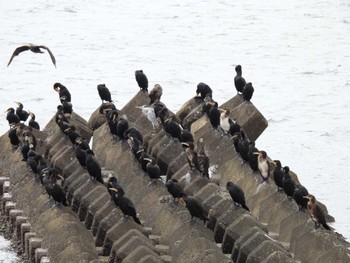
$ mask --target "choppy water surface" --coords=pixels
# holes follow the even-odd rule
[[[44,0],[33,2],[2,0],[0,10],[0,44],[1,48],[0,61],[0,100],[1,110],[16,106],[13,101],[21,101],[26,108],[36,113],[38,120],[43,127],[54,114],[58,99],[52,87],[55,82],[61,82],[70,89],[75,111],[86,118],[101,104],[95,87],[100,83],[105,83],[112,92],[112,96],[119,108],[131,99],[138,89],[134,76],[135,69],[143,69],[150,81],[150,87],[159,82],[165,91],[162,99],[171,110],[176,111],[186,101],[194,95],[197,83],[202,81],[210,85],[214,91],[214,98],[221,104],[236,94],[233,82],[235,64],[243,65],[243,76],[255,86],[255,93],[252,101],[269,121],[269,126],[257,142],[258,148],[265,149],[272,158],[279,159],[297,173],[301,181],[315,197],[326,205],[337,222],[331,225],[349,239],[350,194],[347,188],[350,184],[347,166],[350,146],[350,97],[349,93],[350,81],[349,37],[350,29],[350,4],[346,0],[276,1],[182,1],[178,2],[162,0],[151,1],[99,1],[53,1]],[[47,45],[56,56],[57,70],[52,64],[47,54],[24,53],[14,59],[10,67],[5,67],[14,48],[28,42]],[[2,135],[8,128],[4,113],[0,125]]]
[[[12,249],[10,241],[5,239],[4,237],[0,236],[0,263],[13,263],[20,262],[20,260],[16,255],[15,251]]]

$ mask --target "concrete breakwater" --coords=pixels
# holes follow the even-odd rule
[[[299,262],[350,262],[348,245],[339,234],[319,228],[315,230],[307,213],[297,212],[298,208],[294,201],[288,200],[285,194],[277,192],[273,181],[261,184],[260,177],[248,166],[234,150],[231,140],[212,129],[207,117],[201,115],[199,102],[191,99],[177,112],[177,116],[192,133],[196,142],[200,137],[205,139],[205,150],[215,171],[212,180],[205,179],[191,171],[181,144],[171,138],[162,130],[153,131],[151,125],[141,111],[134,108],[148,103],[148,94],[140,92],[119,111],[128,117],[129,127],[135,127],[142,133],[148,153],[155,157],[163,173],[168,177],[179,179],[188,173],[192,176],[190,182],[183,181],[186,193],[197,198],[209,214],[209,222],[205,225],[198,221],[195,225],[185,224],[189,217],[188,211],[181,206],[170,205],[171,199],[163,184],[159,182],[154,186],[148,186],[148,178],[135,159],[126,141],[117,141],[111,136],[104,117],[96,109],[88,122],[74,113],[69,120],[86,140],[93,138],[92,147],[96,157],[104,169],[104,177],[113,174],[122,184],[128,197],[133,201],[143,226],[138,225],[132,220],[121,222],[122,214],[110,200],[106,188],[101,184],[89,181],[89,175],[77,162],[71,142],[59,129],[53,118],[42,132],[34,131],[38,142],[37,151],[45,156],[49,161],[65,178],[62,184],[66,192],[69,207],[51,209],[47,203],[48,197],[22,159],[20,152],[14,151],[6,133],[0,138],[1,194],[1,208],[14,234],[14,240],[31,262]],[[251,140],[256,140],[267,126],[265,119],[252,103],[245,102],[237,95],[220,107],[230,109],[232,115],[243,127]],[[225,188],[227,181],[232,181],[240,185],[245,193],[250,213],[240,208],[231,208],[232,201]],[[328,223],[334,219],[327,214]]]

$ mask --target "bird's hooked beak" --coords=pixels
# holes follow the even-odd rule
[[[30,111],[28,111],[29,115],[32,117],[33,117],[33,113]]]
[[[21,103],[20,102],[16,102],[15,100],[14,104],[15,102],[19,107]]]
[[[8,113],[10,110],[11,109],[6,109],[8,110],[4,111],[4,113]]]
[[[139,106],[135,106],[135,108],[139,109],[143,109],[143,107]]]
[[[56,92],[60,92],[60,88],[59,87],[55,87],[54,89]]]
[[[143,147],[142,149],[139,150],[135,153],[139,153],[144,151]]]
[[[179,201],[182,205],[186,206],[186,202],[185,202],[183,197],[181,197],[180,199],[179,197]]]
[[[226,113],[226,110],[224,109],[218,108],[218,110],[222,113]]]
[[[236,134],[237,135],[233,135],[230,139],[234,140],[234,139],[238,138],[238,135]]]
[[[260,155],[262,153],[258,152],[255,152],[252,154],[256,155]]]
[[[306,199],[310,200],[309,196],[303,196],[304,199]]]
[[[185,146],[189,147],[189,144],[185,142],[181,142],[182,145]]]
[[[150,158],[145,158],[143,159],[149,162],[152,162],[152,159]]]
[[[65,178],[60,174],[57,173],[56,175],[64,181]]]
[[[113,191],[117,193],[118,193],[118,190],[115,188],[109,188],[109,190]]]

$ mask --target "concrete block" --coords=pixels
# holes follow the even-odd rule
[[[127,114],[128,120],[134,122],[140,117],[142,113],[141,110],[134,108],[137,106],[148,105],[149,103],[149,101],[148,92],[145,92],[139,91],[128,103],[124,105],[124,107],[120,110],[124,113]]]
[[[201,237],[190,239],[185,236],[182,240],[174,244],[174,248],[172,251],[172,262],[179,262],[183,263],[187,262],[216,263],[229,263],[233,261],[227,257],[223,254],[218,246],[213,242],[205,238]]]
[[[191,112],[187,114],[187,116],[183,119],[182,124],[182,126],[186,129],[190,129],[192,124],[202,117],[204,115],[203,110],[203,105],[202,103],[197,106],[198,107],[193,108]]]
[[[31,232],[31,224],[29,223],[22,223],[20,224],[16,222],[16,225],[20,227],[16,228],[20,230],[21,231],[16,231],[17,233],[20,232],[20,237],[16,239],[21,242],[21,246],[23,251],[25,250],[25,234],[29,232]],[[18,237],[18,234],[17,235]]]
[[[124,245],[119,248],[116,252],[115,254],[116,256],[116,260],[115,258],[114,262],[121,262],[129,255],[135,250],[135,248],[142,246],[146,247],[152,251],[155,252],[155,248],[149,239],[148,239],[144,236],[134,236],[132,237],[124,243]]]
[[[78,212],[79,208],[80,207],[82,198],[92,190],[96,188],[97,187],[102,186],[102,184],[96,181],[89,180],[75,190],[73,195],[71,208],[74,212]],[[103,187],[105,188],[104,185]]]
[[[97,246],[102,246],[104,243],[105,238],[108,231],[109,230],[116,224],[117,224],[122,216],[122,214],[119,210],[113,209],[116,207],[115,206],[112,208],[110,207],[103,211],[106,216],[103,217],[103,218],[98,225],[98,229],[96,233],[95,244]],[[106,253],[102,255],[108,255],[108,253]]]
[[[329,263],[327,262],[337,263],[350,262],[350,258],[349,251],[347,248],[343,247],[336,247],[333,249],[329,250],[322,254],[317,257],[316,262],[321,263]]]
[[[256,226],[255,226],[246,231],[245,233],[238,238],[234,244],[234,246],[231,254],[231,258],[232,258],[234,262],[238,262],[238,258],[240,253],[241,246],[249,239],[258,232],[264,234],[265,232],[260,228]]]
[[[277,251],[279,251],[290,257],[290,254],[280,246],[277,242],[270,240],[265,240],[252,251],[247,258],[246,263],[250,263],[261,262],[267,258],[268,256]]]
[[[12,194],[5,193],[3,197],[3,198],[2,202],[4,206],[3,209],[3,213],[8,219],[9,217],[9,212],[14,209],[15,209],[16,205],[17,204],[9,200],[12,200]]]
[[[207,227],[213,231],[214,231],[215,227],[217,223],[218,218],[222,215],[227,212],[227,210],[231,207],[232,201],[233,200],[223,199],[220,201],[212,207],[208,214],[209,220],[207,223]]]
[[[215,193],[219,193],[220,192],[220,188],[218,185],[211,183],[207,183],[203,188],[196,192],[197,193],[193,196],[202,203],[205,200],[210,196]]]
[[[113,244],[116,241],[123,235],[132,229],[136,229],[141,232],[143,231],[143,228],[139,225],[134,222],[132,218],[129,218],[126,222],[122,221],[117,222],[117,224],[114,220],[114,223],[112,227],[108,229],[105,236],[103,244],[103,255],[109,255]]]
[[[34,232],[29,232],[25,233],[24,237],[25,241],[24,243],[25,245],[23,250],[25,254],[25,255],[29,260],[30,254],[29,242],[30,238],[32,238],[36,237],[36,233]]]
[[[88,122],[88,127],[93,131],[95,131],[96,130],[106,122],[106,119],[105,114],[102,114],[99,112],[100,108],[99,106],[92,114],[89,119]]]
[[[2,189],[3,195],[3,197],[5,193],[10,193],[10,181],[4,181],[3,184]]]
[[[48,250],[43,248],[39,248],[35,249],[35,263],[40,263],[42,258],[45,257],[49,256],[48,255]]]
[[[231,111],[242,103],[244,102],[242,95],[236,94],[238,95],[236,95],[224,103],[219,107],[222,109],[229,109]],[[229,116],[232,118],[233,118],[233,116]]]
[[[62,150],[58,152],[52,157],[50,161],[56,170],[66,178],[70,175],[67,171],[66,166],[73,162],[74,164],[75,162],[77,166],[79,165],[74,153],[73,145],[71,144],[68,146],[62,146]],[[66,174],[63,174],[63,171],[66,170]]]
[[[7,181],[9,182],[10,177],[9,179],[9,177],[5,177],[1,176],[0,179],[0,197],[2,197],[3,193],[4,193],[3,188],[4,183]]]
[[[116,241],[113,243],[110,255],[110,261],[113,262],[115,261],[117,251],[129,240],[133,237],[139,237],[143,239],[144,239],[145,242],[149,242],[153,245],[152,241],[146,237],[143,233],[136,229],[131,229],[124,234]]]
[[[24,211],[23,210],[13,209],[9,211],[9,215],[10,227],[11,232],[13,232],[15,227],[16,227],[16,218],[17,216],[21,216],[24,215]]]
[[[271,238],[265,233],[261,231],[258,231],[258,232],[249,237],[243,244],[240,244],[239,253],[236,261],[234,261],[238,263],[242,263],[246,262],[247,258],[256,248],[257,247],[265,241],[267,240],[271,240]]]
[[[160,141],[164,141],[166,138],[163,137],[167,136],[165,131],[163,130],[165,129],[161,129],[156,133],[148,133],[148,134],[144,136],[144,146],[147,147],[147,151],[150,155],[152,153],[153,149]]]
[[[251,228],[255,226],[259,227],[266,232],[267,232],[267,228],[263,225],[257,220],[249,214],[243,214],[231,224],[226,228],[222,244],[222,249],[224,253],[231,253],[235,242],[238,238]]]
[[[248,138],[252,141],[256,141],[257,139],[263,132],[268,126],[268,122],[265,118],[255,106],[250,102],[244,101],[246,102],[244,102],[240,104],[231,111],[230,116],[233,116],[233,120],[234,118],[244,130],[246,133]]]
[[[262,261],[262,263],[281,263],[279,262],[288,263],[296,263],[299,261],[296,261],[290,257],[290,256],[283,252],[279,251],[274,251],[276,252],[271,253],[267,258]],[[331,260],[326,262],[335,262]],[[342,262],[344,262],[343,260]]]
[[[185,166],[183,165],[188,165],[188,163],[185,152],[184,151],[181,153],[176,157],[175,156],[173,160],[170,160],[170,163],[168,163],[166,174],[167,174],[167,178],[169,179],[180,169],[178,168]]]
[[[63,186],[66,192],[66,196],[67,202],[70,206],[73,206],[73,202],[75,191],[81,187],[83,185],[87,183],[89,183],[90,178],[89,174],[85,172],[85,173],[74,174],[77,175],[73,177],[71,182],[72,183],[68,184],[67,180],[71,178],[74,175],[72,175],[68,178],[65,181]]]
[[[149,255],[151,255],[157,258],[160,258],[157,254],[147,247],[143,245],[141,245],[131,252],[123,261],[123,263],[133,263],[138,262],[146,256]],[[114,261],[118,263],[122,261]]]
[[[50,258],[45,256],[41,258],[40,263],[50,263]]]
[[[95,237],[97,233],[99,228],[99,225],[103,219],[105,219],[112,211],[112,210],[116,208],[115,204],[113,202],[110,202],[106,203],[97,210],[94,216],[91,228],[91,232]],[[102,246],[105,233],[105,229],[104,232],[103,237],[100,238],[103,240],[99,240],[98,246]]]
[[[94,188],[83,196],[80,200],[80,205],[78,211],[78,215],[80,220],[83,221],[85,220],[89,205],[99,197],[105,193],[107,192],[107,191],[106,187],[101,184],[94,186]],[[78,191],[77,189],[76,193]]]
[[[307,212],[294,212],[289,216],[285,218],[281,221],[280,226],[278,238],[279,241],[285,244],[290,242],[291,238],[294,228],[300,225],[306,225],[309,218],[309,216]]]
[[[189,195],[194,195],[203,188],[209,183],[210,183],[210,180],[207,178],[201,176],[197,176],[184,188],[185,192]]]
[[[225,233],[226,229],[234,222],[247,212],[243,208],[239,207],[229,207],[223,214],[218,217],[214,230],[214,238],[217,243],[222,243]],[[228,250],[222,250],[226,253],[231,253],[232,247]],[[223,246],[223,249],[227,247]]]
[[[206,198],[208,199],[205,199],[202,203],[202,207],[203,205],[204,210],[209,211],[210,211],[210,209],[216,205],[216,204],[222,200],[222,196],[218,193],[211,195]]]
[[[91,229],[94,218],[95,215],[98,210],[110,200],[110,195],[107,193],[102,193],[98,198],[89,205],[84,222],[85,222],[85,227],[89,230]]]
[[[148,255],[144,257],[137,262],[140,263],[162,263],[164,262],[163,258],[161,258],[157,256],[152,255]]]
[[[202,99],[196,99],[196,97],[193,97],[183,104],[180,108],[176,113],[176,116],[180,121],[183,124],[184,119],[196,108],[200,105],[202,104]]]

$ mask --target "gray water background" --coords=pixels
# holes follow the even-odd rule
[[[235,65],[242,64],[243,76],[254,85],[255,91],[252,101],[268,120],[269,126],[256,143],[259,149],[266,150],[271,159],[279,159],[297,173],[302,183],[317,199],[325,204],[336,220],[331,226],[345,236],[350,238],[350,200],[348,163],[350,154],[350,93],[350,43],[350,4],[347,0],[271,1],[250,0],[246,1],[172,1],[168,0],[140,1],[85,0],[79,1],[38,1],[0,0],[0,108],[2,112],[11,107],[15,107],[14,101],[21,101],[26,109],[34,112],[43,128],[53,115],[59,100],[52,87],[55,82],[60,82],[67,86],[71,92],[75,111],[87,120],[100,103],[96,88],[97,84],[106,83],[118,108],[123,106],[139,91],[134,76],[135,69],[143,69],[148,77],[151,87],[158,82],[165,88],[162,100],[172,111],[177,111],[183,103],[193,96],[198,82],[204,82],[210,85],[214,92],[214,99],[221,104],[236,94],[233,82]],[[57,60],[57,69],[52,64],[48,54],[21,53],[8,68],[7,63],[15,47],[28,43],[43,44],[50,48]],[[6,133],[8,127],[4,112],[0,124],[0,134]]]

